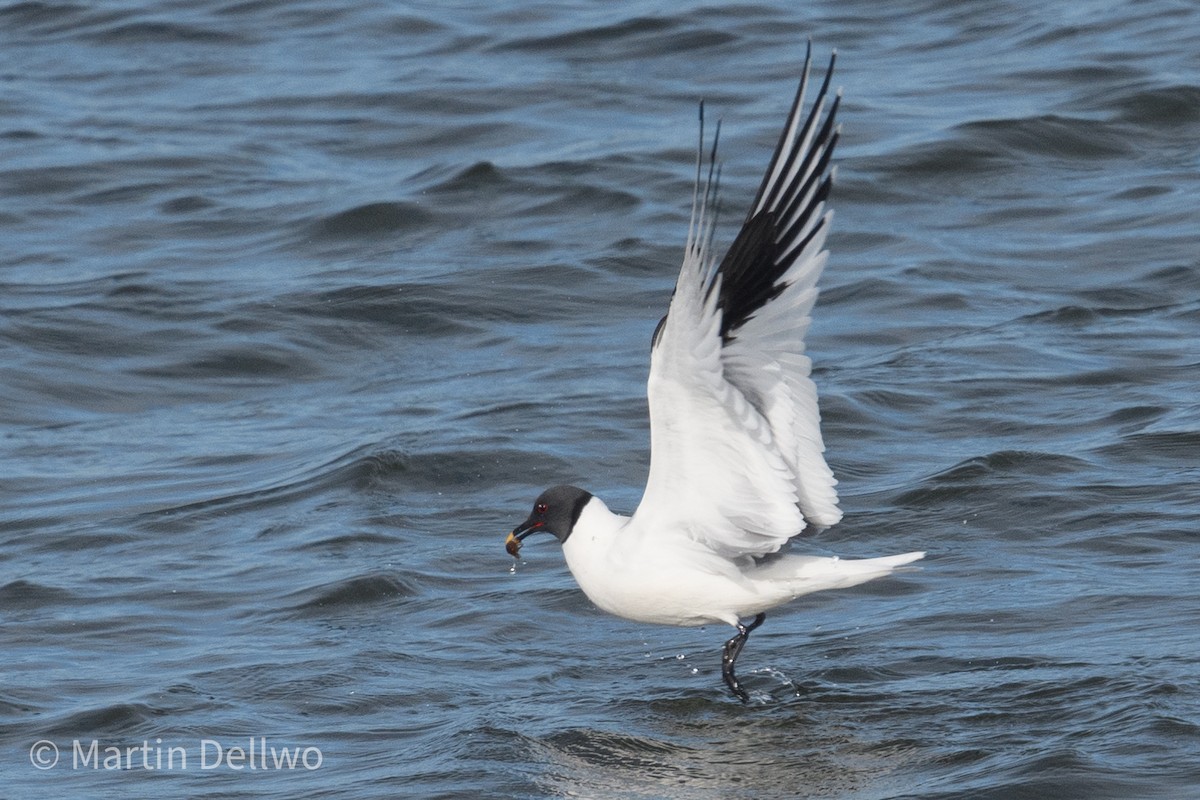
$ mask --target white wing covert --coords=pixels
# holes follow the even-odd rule
[[[803,342],[817,294],[816,283],[827,259],[824,243],[831,215],[824,207],[834,173],[829,164],[839,133],[834,124],[840,93],[825,110],[834,59],[807,116],[802,112],[811,63],[811,45],[789,117],[747,218],[725,257],[717,264],[711,253],[716,180],[711,162],[703,187],[698,155],[696,189],[684,261],[668,311],[654,336],[648,390],[651,425],[651,465],[645,493],[634,517],[647,529],[681,530],[724,558],[776,552],[810,522],[824,528],[840,520],[834,477],[824,460],[817,396]]]

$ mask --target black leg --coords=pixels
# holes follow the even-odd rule
[[[763,623],[765,619],[765,613],[759,613],[749,625],[738,624],[738,633],[726,642],[723,649],[722,672],[725,683],[734,694],[744,703],[749,702],[749,695],[737,680],[734,671],[734,666],[737,658],[744,646],[749,634]]]

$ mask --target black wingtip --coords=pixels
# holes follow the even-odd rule
[[[801,80],[784,127],[745,223],[716,271],[722,279],[711,286],[719,288],[718,303],[722,310],[721,336],[727,341],[762,307],[779,296],[786,287],[781,278],[825,225],[820,212],[831,187],[830,160],[839,136],[835,121],[841,98],[840,90],[824,112],[836,60],[836,50],[831,54],[829,67],[805,117],[802,107],[812,58],[812,46],[810,41]]]

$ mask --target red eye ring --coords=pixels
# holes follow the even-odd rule
[[[545,514],[548,510],[548,505],[545,503],[536,503],[533,511],[537,514]]]

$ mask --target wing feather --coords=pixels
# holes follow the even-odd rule
[[[711,243],[718,172],[711,165],[702,186],[703,143],[697,155],[697,181],[683,263],[667,315],[655,333],[648,386],[652,453],[647,488],[635,515],[640,525],[679,531],[725,557],[774,553],[809,523],[827,527],[839,521],[835,480],[824,459],[816,388],[810,377],[811,362],[803,347],[817,293],[816,283],[828,257],[824,245],[832,213],[824,210],[834,172],[829,163],[840,132],[833,122],[841,94],[825,110],[834,59],[806,116],[803,112],[812,56],[810,45],[796,97],[766,173],[739,234],[719,263],[712,257]]]

